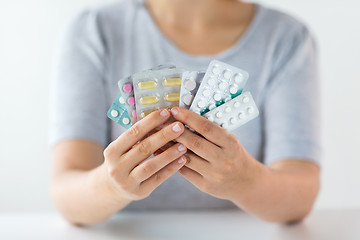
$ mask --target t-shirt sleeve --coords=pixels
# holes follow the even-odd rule
[[[99,25],[100,18],[96,12],[83,12],[73,19],[67,26],[62,36],[56,56],[55,61],[50,94],[49,141],[51,147],[60,141],[68,139],[84,139],[96,142],[105,146],[107,143],[107,120],[106,115],[107,107],[106,102],[105,73],[105,46]]]
[[[318,67],[316,45],[312,37],[307,29],[304,27],[291,37],[282,42],[281,50],[275,58],[273,71],[269,80],[268,93],[264,102],[264,119],[265,141],[264,164],[268,165],[276,161],[291,158],[305,159],[320,164],[321,153],[320,140],[320,105]]]

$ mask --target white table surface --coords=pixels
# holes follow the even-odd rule
[[[29,213],[25,214],[7,213],[0,213],[0,240],[23,239],[43,239],[90,240],[95,239],[108,240],[113,239],[166,240],[179,239],[183,240],[202,239],[209,240],[213,239],[220,240],[224,239],[267,240],[299,239],[304,240],[360,240],[360,209],[356,210],[349,209],[345,210],[316,210],[303,222],[291,225],[285,225],[263,222],[241,211],[195,212],[173,212],[119,213],[105,223],[90,227],[73,227],[65,221],[56,213]]]

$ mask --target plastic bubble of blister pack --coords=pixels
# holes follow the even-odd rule
[[[222,62],[217,60],[212,60],[209,65],[202,82],[194,99],[190,107],[190,110],[201,115],[207,112],[240,95],[242,92],[249,76],[247,72],[243,70]]]
[[[259,111],[256,105],[250,92],[245,92],[240,95],[203,115],[205,117],[209,120],[219,125],[225,129],[231,131],[243,125],[251,120],[255,118],[259,115]]]
[[[107,113],[107,116],[112,120],[121,125],[127,129],[131,127],[132,125],[130,118],[130,117],[125,106],[125,100],[120,93],[109,109]]]
[[[134,93],[133,83],[132,74],[131,76],[119,80],[118,83],[119,88],[122,95],[125,101],[125,105],[128,112],[129,113],[132,124],[134,124],[137,120],[137,115],[135,102]],[[176,68],[176,66],[172,64],[162,64],[149,69],[144,70],[141,72],[149,72],[159,70],[168,69],[172,69]]]
[[[132,76],[134,89],[135,103],[137,115],[137,121],[143,118],[153,111],[158,109],[165,108],[171,108],[179,105],[181,81],[183,70],[178,68],[173,68],[169,69],[164,69],[137,73]]]
[[[179,106],[184,108],[189,109],[191,105],[205,74],[205,72],[193,71],[184,71],[182,75],[182,81],[180,93],[180,99]]]
[[[135,101],[134,94],[132,78],[130,75],[129,77],[119,80],[118,84],[122,97],[124,100],[125,107],[130,117],[132,123],[134,124],[136,121],[137,117],[135,105]]]

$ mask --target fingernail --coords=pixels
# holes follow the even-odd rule
[[[178,110],[176,108],[172,108],[174,109],[171,109],[171,112],[174,116],[178,114]]]
[[[178,150],[181,152],[185,151],[186,149],[186,147],[182,144],[181,144],[178,146]]]
[[[184,157],[180,157],[178,160],[178,163],[181,164],[185,162],[185,161]]]
[[[179,123],[176,123],[172,128],[172,129],[174,132],[178,132],[181,131],[181,126],[180,128]]]
[[[169,112],[168,114],[168,110],[164,109],[160,112],[160,114],[163,118],[164,117],[168,116]]]

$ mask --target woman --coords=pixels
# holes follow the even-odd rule
[[[119,210],[148,209],[211,209],[240,208],[264,220],[275,222],[300,221],[310,212],[319,190],[319,161],[320,155],[318,133],[319,125],[317,64],[314,42],[307,28],[300,22],[287,15],[259,5],[233,0],[155,0],[137,1],[123,0],[109,6],[85,12],[76,17],[68,27],[60,48],[53,87],[50,137],[53,148],[53,172],[51,190],[55,204],[67,220],[74,224],[95,224],[103,221]],[[155,111],[127,131],[106,118],[106,111],[118,93],[117,82],[120,78],[156,65],[170,62],[179,67],[190,70],[205,70],[211,59],[217,59],[248,71],[251,75],[245,90],[251,91],[261,115],[246,125],[230,133],[196,114],[181,108]],[[165,122],[172,115],[177,121],[139,142],[152,130]],[[201,134],[203,138],[185,129],[184,123]],[[145,161],[152,153],[157,153],[155,157]],[[172,141],[179,142],[174,145],[169,145]]]

